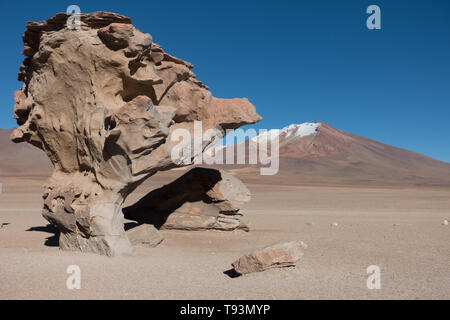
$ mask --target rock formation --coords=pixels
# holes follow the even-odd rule
[[[97,12],[90,14],[81,14],[81,27],[73,31],[65,26],[69,15],[59,14],[43,22],[29,22],[23,37],[25,58],[17,79],[24,82],[23,88],[15,93],[14,115],[19,125],[10,138],[15,142],[27,142],[45,151],[55,167],[44,195],[43,217],[61,230],[60,248],[110,255],[133,252],[123,226],[122,205],[125,199],[142,181],[159,171],[185,165],[208,146],[222,136],[225,129],[234,129],[260,120],[253,105],[246,99],[216,99],[191,71],[194,65],[170,55],[152,41],[152,37],[134,28],[129,18],[113,13]],[[171,151],[180,143],[170,135],[178,128],[193,131],[195,121],[202,121],[202,130],[208,131],[200,150],[186,146],[194,150],[189,159],[183,154],[174,159]]]
[[[278,268],[295,266],[299,259],[304,255],[304,251],[307,247],[307,245],[301,241],[293,241],[291,242],[281,243],[270,246],[245,255],[232,263],[234,270],[239,274],[245,274],[264,271],[273,268]]]
[[[239,229],[249,231],[248,226],[241,220],[242,216],[240,209],[244,203],[250,200],[250,192],[240,180],[222,170],[196,167],[181,177],[171,183],[149,193],[134,205],[123,210],[126,218],[143,223],[154,224],[157,228],[168,229],[193,230],[220,230],[229,231]]]

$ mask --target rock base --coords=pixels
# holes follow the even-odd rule
[[[248,225],[242,221],[242,214],[240,210],[244,203],[250,200],[250,192],[240,180],[222,170],[196,167],[172,183],[151,192],[134,205],[123,210],[125,218],[142,223],[154,224],[158,229],[171,229],[197,231],[206,230],[220,230],[225,231],[240,230],[249,231]]]

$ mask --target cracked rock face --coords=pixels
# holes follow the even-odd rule
[[[152,191],[135,204],[123,210],[126,218],[143,223],[147,223],[163,229],[196,230],[219,230],[226,231],[239,230],[249,231],[247,224],[241,220],[243,215],[240,211],[244,203],[250,201],[250,191],[240,180],[222,170],[197,167],[171,183],[160,188]]]
[[[61,249],[76,250],[109,255],[132,252],[132,248],[123,228],[122,204],[127,196],[144,180],[157,172],[186,164],[171,157],[171,151],[180,142],[170,137],[176,129],[188,129],[193,136],[194,121],[202,121],[202,131],[211,130],[200,152],[223,135],[224,131],[260,121],[253,105],[246,99],[215,99],[206,86],[195,78],[192,64],[170,55],[152,41],[152,37],[134,28],[129,18],[113,13],[97,12],[81,15],[81,27],[77,30],[69,30],[66,26],[68,15],[60,14],[41,23],[29,22],[23,38],[25,59],[17,79],[24,82],[23,88],[15,93],[14,117],[19,125],[10,138],[15,142],[27,142],[45,151],[55,168],[44,195],[43,216],[61,230],[60,245]]]

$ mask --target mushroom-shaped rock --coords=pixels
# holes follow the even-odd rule
[[[210,130],[198,153],[223,136],[225,130],[256,122],[261,119],[248,99],[217,99],[212,96],[207,87],[195,78],[191,64],[168,54],[158,45],[154,43],[151,36],[136,29],[129,18],[114,13],[98,12],[80,15],[80,28],[72,30],[65,26],[69,15],[59,14],[43,22],[29,22],[23,38],[25,58],[17,78],[25,84],[15,95],[14,117],[19,125],[10,138],[15,142],[27,142],[45,151],[55,167],[45,192],[43,216],[61,230],[60,248],[110,255],[132,252],[132,246],[124,231],[122,205],[126,197],[145,179],[159,171],[189,164],[199,154],[192,153],[187,160],[184,154],[178,160],[171,150],[179,143],[171,137],[176,129],[185,129],[192,134],[195,121],[202,121],[202,131]]]

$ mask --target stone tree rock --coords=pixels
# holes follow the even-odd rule
[[[132,252],[132,247],[124,231],[122,205],[126,197],[144,180],[159,171],[185,165],[224,134],[224,130],[237,128],[261,120],[253,105],[246,99],[216,99],[191,71],[194,65],[170,55],[152,41],[152,37],[134,28],[129,18],[113,13],[98,12],[90,14],[82,14],[80,29],[71,30],[65,26],[69,15],[59,14],[43,22],[29,22],[23,37],[25,58],[17,78],[25,83],[23,88],[15,93],[14,115],[19,125],[10,138],[15,142],[27,142],[45,151],[55,167],[44,196],[43,216],[61,230],[60,248],[110,255]],[[196,121],[202,121],[202,131],[209,131],[199,150],[194,149],[188,160],[183,153],[174,159],[172,151],[180,142],[171,136],[176,129],[185,129],[192,133]]]
[[[238,179],[222,170],[196,167],[169,184],[152,191],[135,204],[123,209],[125,218],[143,223],[152,224],[158,228],[167,229],[194,230],[217,230],[230,231],[238,229],[249,231],[248,226],[241,220],[242,216],[240,210],[245,202],[250,201],[250,190]]]

